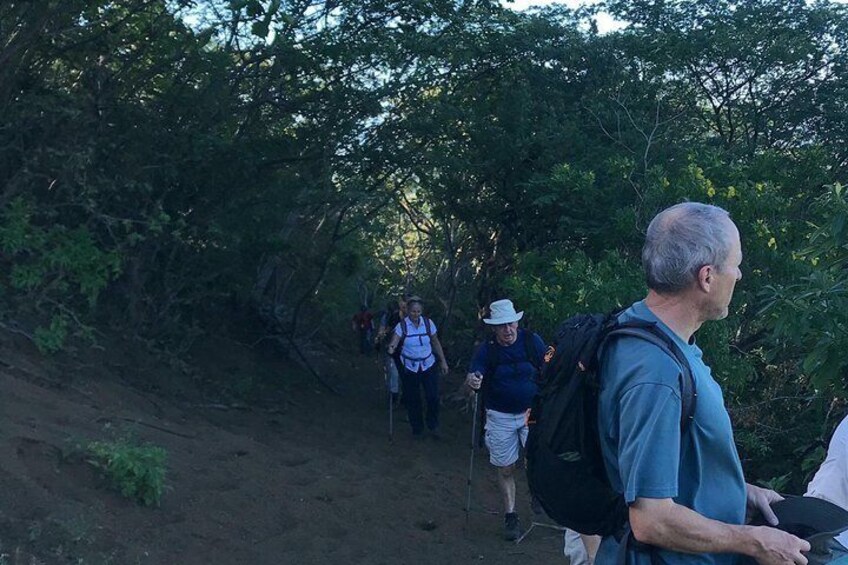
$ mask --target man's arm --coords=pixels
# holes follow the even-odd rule
[[[471,394],[479,390],[486,372],[486,368],[487,349],[490,345],[486,342],[483,342],[474,353],[466,377],[465,384]]]
[[[801,553],[810,550],[809,543],[790,534],[770,527],[742,526],[728,524],[707,518],[684,506],[676,504],[672,499],[637,498],[628,511],[634,537],[640,542],[674,551],[688,553],[736,553],[753,557],[762,565],[806,565],[808,559]]]

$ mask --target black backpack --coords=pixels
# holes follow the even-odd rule
[[[620,336],[633,336],[651,342],[675,359],[681,368],[680,380],[682,405],[681,430],[685,428],[694,416],[696,396],[694,380],[687,360],[673,340],[651,322],[637,320],[618,323],[619,311],[612,314],[587,314],[571,317],[560,325],[554,344],[545,355],[546,365],[542,374],[539,393],[534,400],[528,420],[529,432],[526,452],[527,464],[526,473],[531,492],[538,499],[548,516],[561,525],[584,534],[619,535],[628,521],[628,510],[623,496],[613,489],[607,476],[602,456],[597,422],[599,387],[598,379],[600,350],[606,342]]]

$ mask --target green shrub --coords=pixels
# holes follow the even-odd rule
[[[93,442],[88,445],[88,452],[92,456],[91,463],[101,469],[122,495],[148,506],[154,504],[158,505],[162,494],[165,472],[166,451],[161,447],[150,445],[131,445],[126,439],[113,442]]]
[[[64,346],[68,331],[68,317],[60,314],[53,317],[48,328],[40,327],[36,328],[34,335],[35,344],[42,353],[55,353],[61,350]]]
[[[33,309],[41,315],[49,314],[49,327],[39,326],[34,333],[33,341],[43,353],[54,353],[62,350],[69,335],[90,335],[91,328],[82,322],[78,316],[94,308],[100,293],[123,271],[120,252],[99,242],[94,231],[83,225],[66,225],[52,217],[33,201],[18,196],[0,210],[0,274],[0,287],[25,307]]]

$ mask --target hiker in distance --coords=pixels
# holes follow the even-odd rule
[[[390,355],[387,350],[393,330],[406,315],[406,300],[402,297],[395,301],[387,303],[386,310],[381,314],[376,341],[379,353],[378,357],[383,366],[387,381],[387,386],[392,398],[392,402],[397,404],[400,397],[399,381],[402,364],[399,355]]]
[[[421,397],[422,387],[427,407],[426,414],[426,425],[432,439],[440,439],[439,424],[439,373],[435,370],[437,358],[441,374],[448,374],[448,366],[438,337],[435,323],[422,315],[422,300],[416,296],[411,296],[406,303],[407,315],[395,326],[392,338],[387,348],[387,352],[391,357],[399,347],[403,367],[402,374],[403,401],[408,413],[413,437],[418,439],[423,437],[424,421]]]
[[[506,299],[493,302],[490,306],[490,316],[482,320],[493,329],[493,338],[483,343],[472,359],[465,383],[474,392],[482,390],[482,399],[485,412],[485,442],[490,454],[490,462],[497,470],[497,481],[503,499],[505,538],[511,541],[518,539],[521,533],[516,507],[516,489],[514,477],[515,464],[519,457],[519,447],[525,445],[528,431],[525,416],[537,391],[536,379],[545,351],[545,345],[542,339],[536,334],[518,327],[518,322],[525,313],[516,311],[512,302]]]
[[[618,536],[626,544],[627,565],[669,564],[733,564],[745,554],[762,565],[807,564],[803,552],[811,550],[809,543],[775,528],[746,526],[746,509],[760,512],[770,525],[778,522],[769,504],[782,498],[775,492],[745,483],[729,417],[721,391],[692,336],[704,322],[726,318],[736,283],[741,279],[742,249],[738,230],[725,210],[714,206],[687,202],[670,207],[657,215],[649,225],[641,257],[649,290],[647,296],[622,313],[620,321],[639,319],[655,323],[679,347],[690,365],[697,395],[693,418],[686,426],[681,426],[681,366],[669,355],[643,339],[625,336],[608,344],[601,359],[598,418],[604,463],[613,488],[622,494],[628,506],[630,535],[604,537],[595,563],[618,563]]]
[[[366,355],[371,351],[371,335],[373,328],[373,316],[366,305],[363,304],[358,312],[351,318],[351,326],[353,331],[357,334],[360,353]]]

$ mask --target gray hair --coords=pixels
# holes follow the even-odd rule
[[[673,294],[685,289],[696,280],[698,270],[705,265],[713,265],[720,269],[730,253],[732,243],[728,227],[729,213],[720,207],[694,202],[684,202],[662,210],[649,224],[642,253],[642,261],[648,288],[660,293]]]

